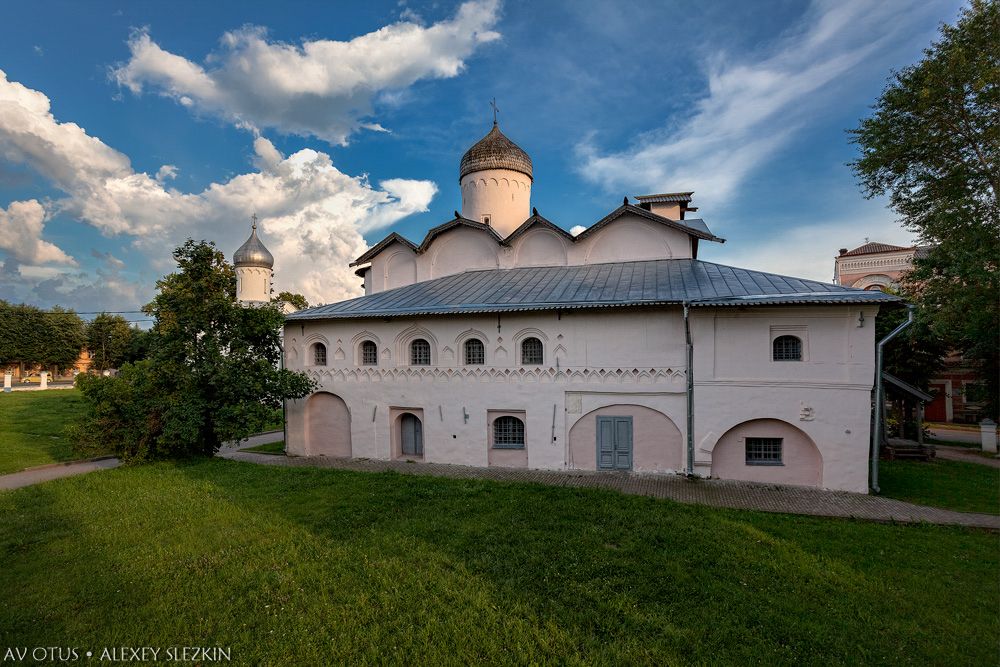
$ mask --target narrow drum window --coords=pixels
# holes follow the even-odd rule
[[[802,361],[802,342],[798,337],[789,335],[782,335],[774,339],[772,346],[772,357],[773,361]]]
[[[525,444],[525,427],[523,421],[513,416],[503,416],[496,419],[493,424],[493,446],[496,448],[508,448],[512,449],[523,448]]]
[[[377,346],[373,341],[367,340],[361,344],[361,361],[362,365],[370,366],[374,366],[378,364],[378,355]]]
[[[746,465],[783,465],[782,454],[782,438],[746,438],[745,443],[745,459]]]
[[[326,346],[321,343],[315,343],[313,346],[313,361],[315,366],[325,366],[327,363],[327,353]]]
[[[485,365],[485,348],[482,341],[476,338],[472,338],[465,341],[464,346],[464,361],[465,365]]]
[[[410,343],[410,361],[411,365],[431,365],[431,354],[430,345],[425,339],[417,339]]]
[[[521,344],[521,363],[525,365],[539,365],[543,363],[543,347],[542,342],[537,338],[531,337],[524,340]]]

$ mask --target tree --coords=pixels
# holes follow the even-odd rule
[[[305,374],[278,368],[281,353],[279,332],[284,318],[276,306],[243,307],[235,302],[236,272],[213,243],[188,241],[173,253],[180,270],[157,281],[158,295],[143,310],[156,319],[152,330],[154,341],[149,360],[123,366],[117,378],[84,378],[77,383],[92,407],[74,431],[84,451],[100,450],[103,441],[109,440],[121,457],[134,460],[213,454],[224,441],[240,439],[263,429],[283,400],[304,397],[315,385]]]
[[[84,324],[75,312],[56,306],[49,311],[44,311],[34,306],[23,304],[14,305],[0,300],[0,365],[6,366],[17,365],[21,368],[39,366],[64,370],[72,367],[79,357],[85,341]]]
[[[995,0],[973,0],[954,26],[942,26],[940,39],[931,45],[922,61],[893,74],[870,115],[852,132],[852,141],[860,147],[861,155],[852,165],[867,198],[888,194],[891,207],[928,248],[914,259],[914,270],[903,280],[930,332],[976,364],[986,386],[989,413],[996,417],[1000,398],[1000,162],[1000,3]]]
[[[303,295],[286,291],[281,291],[273,300],[274,302],[279,303],[283,302],[288,303],[299,310],[304,309],[309,307],[309,303]]]
[[[125,360],[130,348],[133,330],[122,316],[101,313],[88,323],[86,327],[87,347],[91,355],[91,367],[101,371],[114,368],[119,368]]]

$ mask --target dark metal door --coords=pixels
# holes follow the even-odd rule
[[[423,456],[422,427],[421,421],[414,415],[410,413],[405,413],[401,418],[400,422],[402,454],[405,456]]]
[[[597,461],[598,469],[613,470],[632,470],[632,417],[597,416]]]

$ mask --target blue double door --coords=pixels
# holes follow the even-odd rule
[[[624,417],[614,416],[597,416],[597,466],[599,470],[631,470],[633,459],[633,422],[631,416]]]

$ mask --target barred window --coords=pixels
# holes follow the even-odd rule
[[[539,365],[543,363],[543,347],[542,342],[537,338],[531,337],[524,340],[521,344],[521,363],[527,365]]]
[[[775,338],[772,345],[772,359],[775,361],[802,361],[802,341],[797,337],[789,335],[783,335]]]
[[[313,346],[313,361],[315,366],[325,366],[327,363],[327,353],[326,346],[321,343],[315,343]]]
[[[747,465],[783,465],[782,456],[782,438],[745,438],[745,461]]]
[[[372,340],[367,340],[361,343],[361,361],[362,365],[373,366],[378,364],[378,353],[377,346]]]
[[[411,365],[431,365],[431,350],[430,345],[425,339],[416,339],[410,343],[410,361]]]
[[[481,365],[485,364],[485,347],[481,340],[474,338],[470,338],[464,342],[464,363],[467,365]]]
[[[523,448],[525,444],[525,426],[522,420],[512,416],[501,416],[494,420],[493,427],[493,446],[499,448]]]

